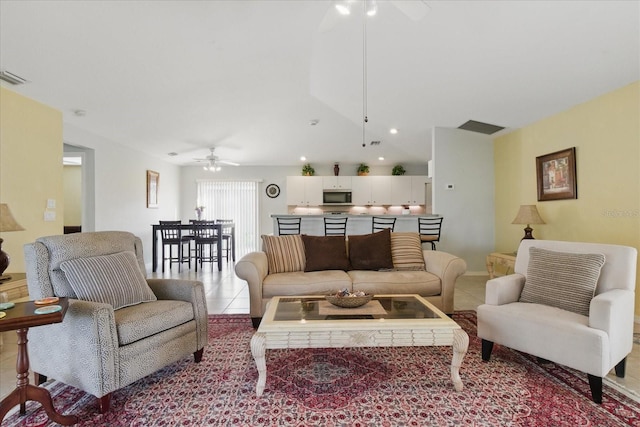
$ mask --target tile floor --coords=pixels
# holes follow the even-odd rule
[[[235,276],[232,263],[227,263],[221,272],[215,271],[211,272],[209,268],[197,272],[184,269],[178,274],[176,266],[171,272],[159,273],[152,273],[152,277],[169,277],[200,280],[205,284],[208,310],[210,314],[241,314],[249,312],[249,297],[247,283]],[[484,288],[488,276],[463,276],[457,281],[455,296],[455,310],[473,310],[484,301]],[[0,399],[4,397],[15,388],[16,334],[12,331],[2,333],[4,338],[4,344],[0,351]],[[635,344],[634,349],[627,361],[626,377],[621,379],[612,374],[608,377],[630,392],[640,397],[640,344]],[[638,329],[640,333],[640,324]]]

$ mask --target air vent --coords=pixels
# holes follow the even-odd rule
[[[480,133],[490,135],[504,129],[504,127],[472,120],[468,120],[468,121],[457,128],[461,129]]]
[[[382,142],[378,140],[374,140],[370,142],[370,145],[373,146],[380,145],[381,143]]]
[[[9,83],[14,85],[18,85],[23,84],[28,82],[27,80],[8,71],[4,70],[0,70],[0,80],[3,80]]]

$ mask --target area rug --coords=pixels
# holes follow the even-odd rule
[[[209,339],[202,362],[197,364],[189,357],[114,393],[110,413],[99,415],[95,397],[53,380],[46,383],[60,412],[80,416],[80,426],[404,426],[607,426],[640,425],[640,403],[608,386],[604,387],[602,405],[592,403],[586,375],[553,363],[539,364],[533,357],[496,345],[490,362],[482,362],[480,354],[480,341],[477,337],[475,311],[456,312],[454,318],[470,335],[470,346],[461,368],[464,390],[456,393],[450,379],[451,347],[267,350],[267,384],[263,397],[255,397],[255,387],[258,375],[250,350],[250,339],[254,331],[247,315],[210,316]],[[17,407],[4,422],[2,426],[52,426],[38,404],[29,401],[25,417],[17,416]]]

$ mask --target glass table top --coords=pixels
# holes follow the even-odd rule
[[[411,295],[404,295],[400,296],[376,296],[365,306],[357,308],[341,308],[333,306],[325,300],[324,296],[298,297],[278,297],[274,315],[272,321],[299,321],[303,319],[307,321],[322,320],[352,320],[391,319],[438,319],[447,317],[424,299]]]

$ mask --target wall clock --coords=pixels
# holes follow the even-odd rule
[[[266,188],[266,192],[267,196],[271,198],[275,198],[279,196],[280,192],[280,188],[275,184],[269,184]]]

